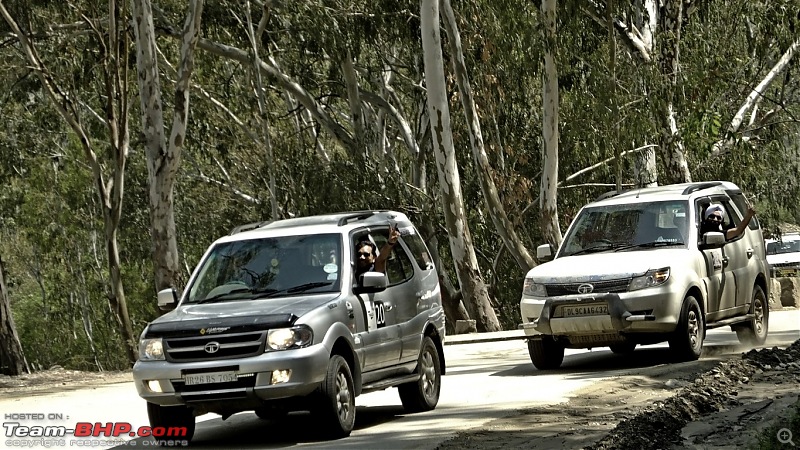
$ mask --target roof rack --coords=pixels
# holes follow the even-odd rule
[[[338,226],[342,226],[352,221],[361,220],[367,219],[375,214],[380,211],[363,211],[357,212],[340,218],[337,224]]]
[[[238,226],[232,229],[229,235],[233,235],[241,232],[256,229],[267,225],[273,222],[271,221],[261,221],[259,222],[255,222]]]
[[[693,193],[697,191],[706,189],[722,185],[722,182],[718,181],[711,182],[705,182],[693,184],[685,188],[682,194],[687,195]]]
[[[598,201],[606,199],[620,194],[626,191],[622,190],[618,191],[614,190],[613,191],[609,191],[602,194],[595,199],[595,201]]]

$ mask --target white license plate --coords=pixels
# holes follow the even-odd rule
[[[593,305],[571,306],[563,306],[562,309],[563,313],[563,317],[576,317],[583,316],[604,315],[608,314],[608,305],[595,304]]]
[[[235,382],[237,380],[237,376],[236,372],[217,372],[211,373],[188,374],[184,375],[185,385],[211,384],[216,383]]]

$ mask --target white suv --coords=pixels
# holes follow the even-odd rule
[[[800,234],[796,233],[789,233],[781,235],[778,240],[772,239],[766,240],[767,261],[771,268],[771,272],[773,277],[797,276],[800,269]]]
[[[754,217],[741,236],[726,242],[723,233],[699,233],[702,213],[710,203],[721,204],[725,210],[724,227],[729,228],[740,223],[746,210],[746,201],[740,189],[731,182],[714,181],[645,188],[607,194],[579,210],[554,258],[552,248],[547,244],[537,247],[537,256],[543,263],[527,272],[521,300],[522,328],[526,333],[531,361],[538,369],[552,369],[561,366],[565,348],[588,348],[608,346],[616,353],[630,352],[639,344],[650,344],[667,341],[678,359],[691,360],[700,356],[706,329],[728,325],[735,330],[740,341],[755,344],[763,343],[767,336],[769,272],[765,257],[765,245],[758,220]]]

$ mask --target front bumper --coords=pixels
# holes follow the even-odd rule
[[[177,363],[165,361],[137,361],[133,369],[133,377],[139,396],[149,402],[164,406],[187,404],[228,405],[233,409],[243,410],[252,409],[262,405],[267,401],[306,395],[312,392],[320,385],[326,374],[330,351],[322,343],[307,348],[269,352],[253,357]],[[236,372],[237,381],[186,386],[184,375],[188,373],[213,373],[216,372]],[[291,369],[291,375],[288,381],[272,385],[272,372]],[[162,392],[149,388],[152,381],[157,382]]]
[[[527,336],[546,335],[578,335],[634,333],[660,333],[673,331],[678,323],[681,305],[685,292],[676,290],[667,285],[630,292],[609,294],[579,295],[542,298],[522,296],[521,309],[523,321],[520,327]],[[567,316],[565,307],[583,307],[585,315]],[[606,312],[596,307],[608,308]]]

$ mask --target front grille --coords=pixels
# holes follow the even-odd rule
[[[630,281],[630,278],[625,279],[609,280],[590,282],[555,284],[545,284],[546,291],[548,296],[577,295],[581,293],[578,290],[579,286],[590,284],[593,288],[591,294],[616,293],[627,292]]]
[[[770,265],[774,268],[795,268],[799,266],[800,266],[800,263],[796,262],[788,262],[786,263],[780,263],[772,264]]]
[[[233,382],[220,383],[204,384],[186,385],[183,379],[170,380],[176,393],[188,393],[208,391],[218,391],[242,389],[251,388],[255,386],[256,377],[254,373],[248,373],[244,374],[238,374],[237,380]]]
[[[171,338],[165,339],[167,360],[175,362],[180,362],[227,359],[232,358],[255,356],[264,352],[265,331],[219,335],[213,335],[183,338]],[[215,352],[210,352],[206,349],[212,350],[216,348]]]

